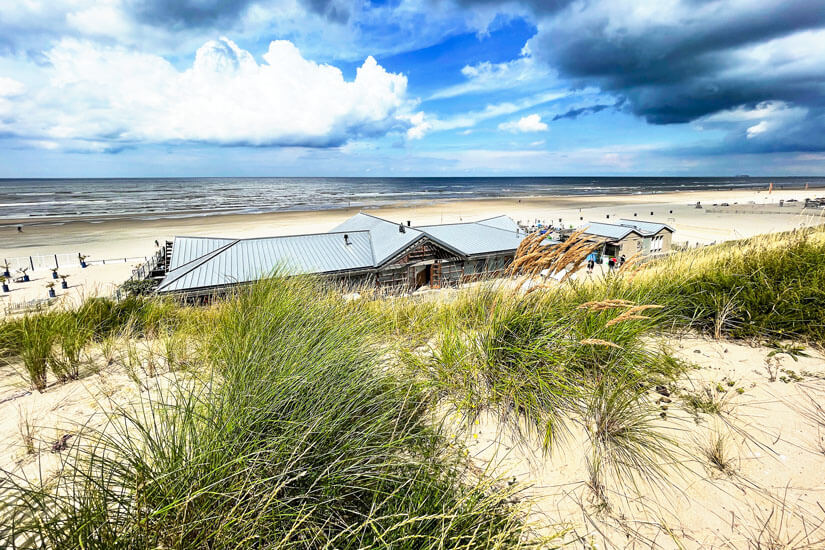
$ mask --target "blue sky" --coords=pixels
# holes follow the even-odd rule
[[[777,0],[382,0],[103,0],[31,0],[0,4],[0,177],[240,176],[643,175],[822,175],[825,171],[825,10],[821,1]]]

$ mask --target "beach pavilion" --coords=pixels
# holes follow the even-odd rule
[[[601,256],[618,258],[623,255],[628,258],[637,253],[646,255],[670,252],[674,230],[671,226],[662,223],[625,219],[621,219],[615,224],[596,222],[589,222],[579,227],[584,230],[584,234],[590,241],[604,244],[599,250]],[[565,230],[565,234],[569,235],[574,230]]]
[[[405,291],[424,287],[439,288],[501,273],[510,263],[520,242],[526,235],[510,217],[499,216],[473,222],[420,226],[394,222],[360,212],[327,233],[241,239],[200,237],[175,237],[165,263],[167,267],[156,290],[160,294],[174,294],[194,298],[211,296],[236,285],[252,282],[276,272],[289,275],[315,274],[333,278],[354,287],[365,284]]]

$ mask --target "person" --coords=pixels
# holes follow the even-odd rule
[[[23,225],[19,224],[18,223],[17,228],[18,233],[22,233],[23,232],[22,227],[22,226]]]
[[[591,252],[587,256],[586,261],[587,259],[587,268],[589,273],[592,273],[594,269],[596,261],[596,254]]]
[[[154,242],[156,247],[159,247],[159,243],[158,240],[155,240]]]
[[[616,258],[611,256],[608,263],[609,270],[613,270],[615,266],[616,262]]]
[[[623,266],[626,260],[626,257],[623,253],[620,257],[619,262],[619,267]]]

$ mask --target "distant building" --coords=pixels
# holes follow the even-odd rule
[[[184,294],[192,297],[212,295],[234,285],[252,282],[277,271],[286,274],[317,274],[334,278],[353,285],[368,284],[405,290],[425,287],[438,288],[501,273],[512,261],[517,247],[526,235],[510,217],[500,216],[473,222],[412,227],[409,223],[400,224],[360,212],[327,233],[244,239],[230,239],[195,237],[175,237],[166,260],[168,267],[155,292],[162,294]]]
[[[604,243],[597,252],[606,257],[619,257],[623,255],[629,257],[640,251],[643,255],[670,252],[674,229],[667,224],[626,219],[622,219],[616,224],[590,222],[580,227],[585,229],[584,234],[590,241]],[[574,230],[565,230],[565,236],[571,234]]]

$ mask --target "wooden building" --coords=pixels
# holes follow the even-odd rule
[[[404,291],[425,287],[439,288],[501,273],[510,263],[519,244],[525,235],[508,216],[500,216],[474,222],[413,227],[408,223],[397,223],[360,212],[328,233],[249,239],[228,239],[193,237],[176,237],[172,244],[167,270],[155,292],[162,294],[184,294],[192,297],[212,295],[234,285],[252,282],[277,272],[283,274],[321,274],[355,286],[369,284]]]
[[[604,257],[614,257],[618,258],[623,255],[628,258],[637,253],[645,255],[664,253],[670,252],[674,229],[666,224],[626,219],[622,219],[616,224],[612,224],[597,222],[590,222],[583,226],[585,233],[590,241],[604,243],[597,253]],[[568,235],[573,231],[568,230],[564,233]]]

